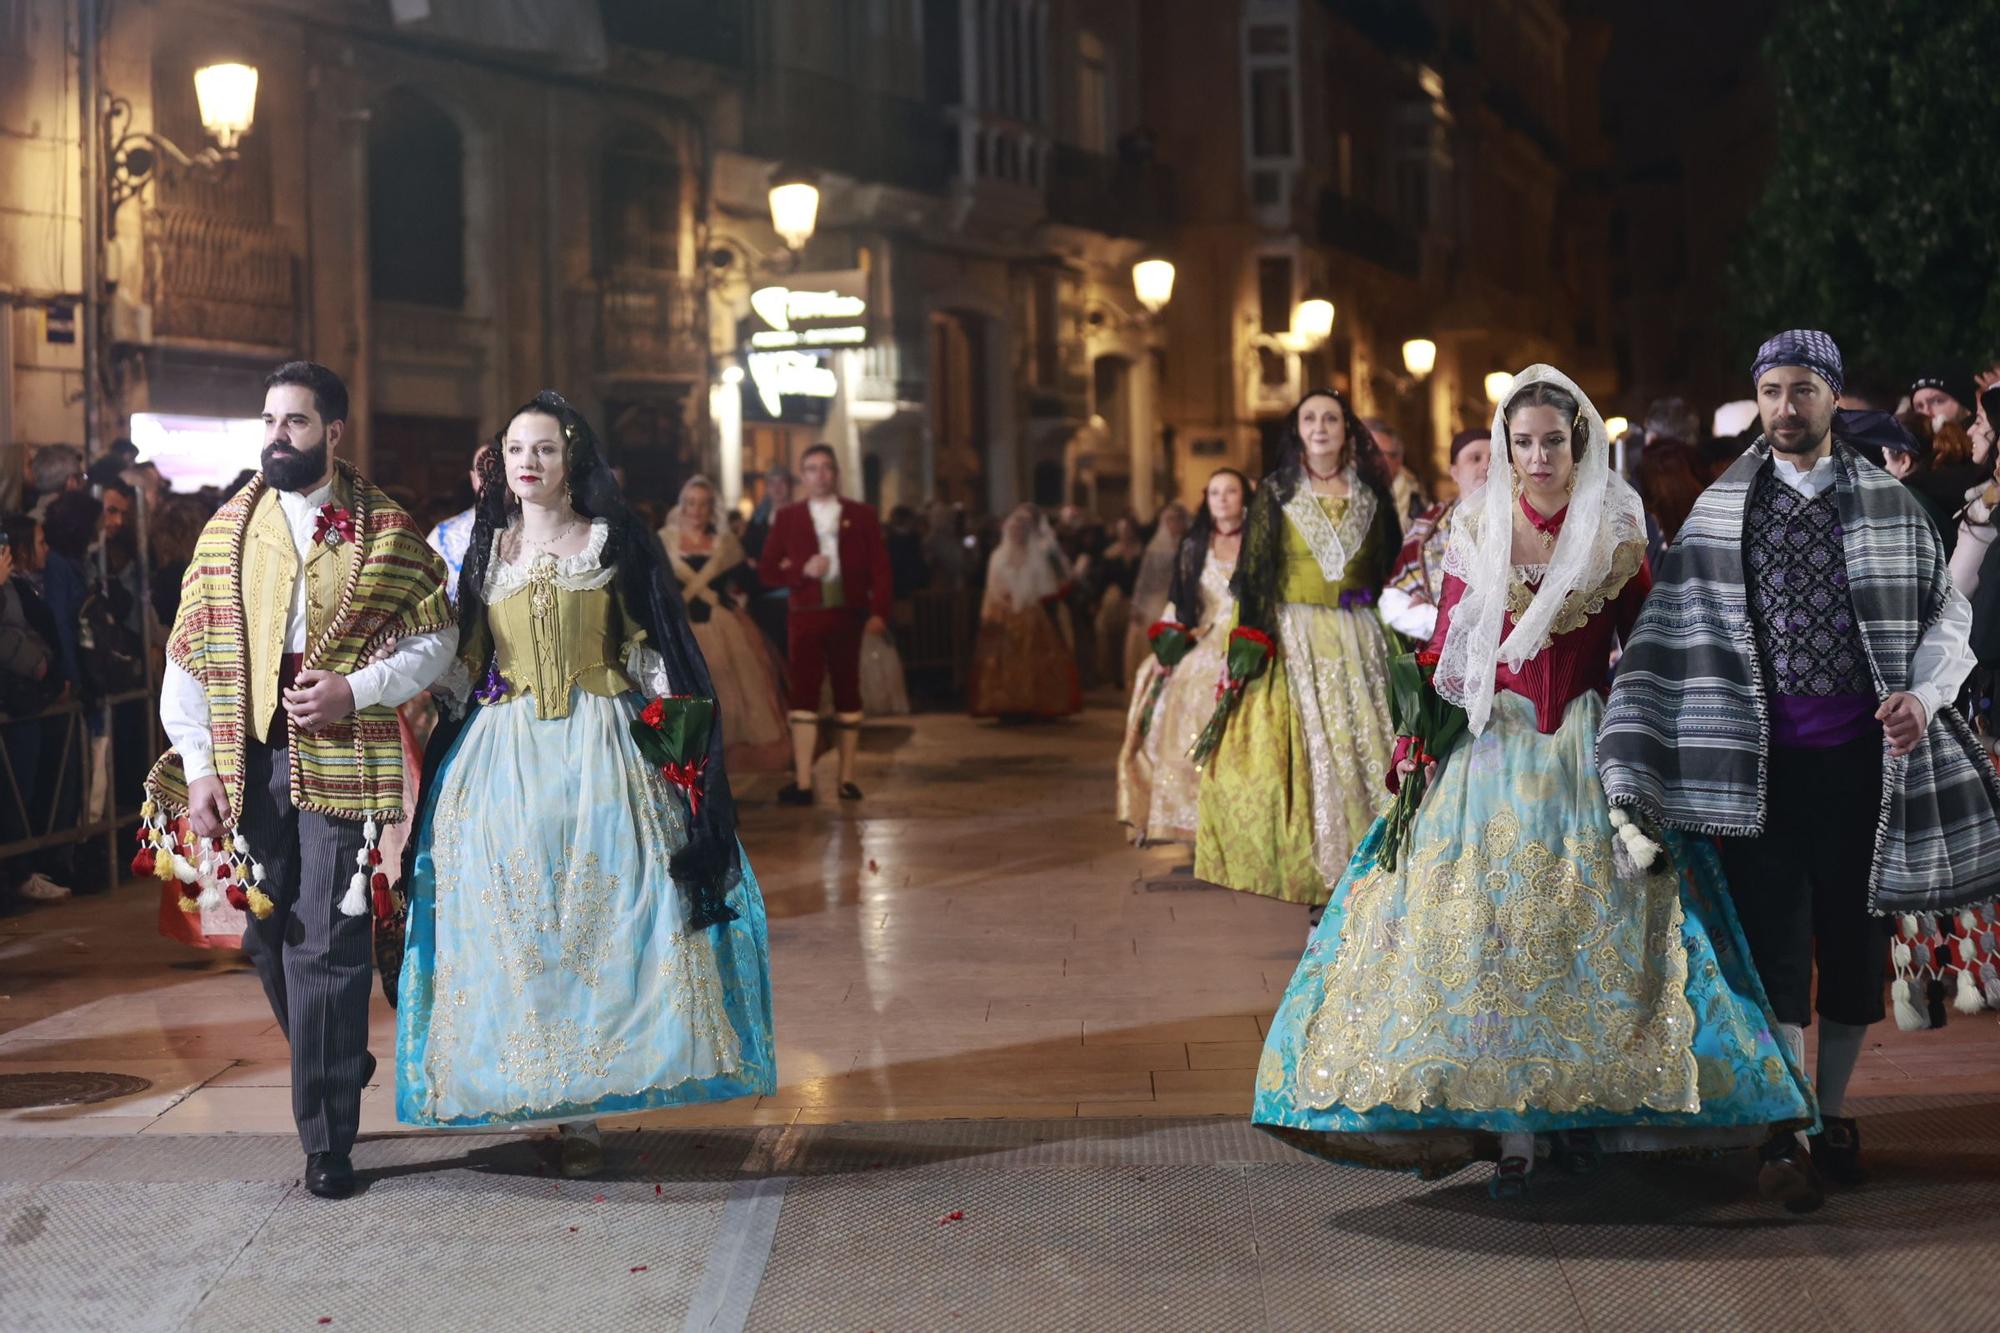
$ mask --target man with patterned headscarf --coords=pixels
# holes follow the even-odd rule
[[[1841,1185],[1861,1180],[1858,1130],[1842,1104],[1868,1025],[1882,1018],[1887,916],[1898,916],[1896,1011],[1900,1027],[1927,1026],[1910,988],[1958,974],[1958,1008],[1980,1009],[1977,951],[1991,949],[1991,901],[2000,889],[2000,780],[1952,701],[1971,667],[1969,605],[1949,582],[1938,536],[1905,488],[1854,450],[1835,414],[1843,367],[1834,340],[1818,330],[1791,330],[1767,340],[1752,369],[1763,434],[1696,503],[1665,563],[1624,656],[1598,738],[1599,772],[1611,803],[1671,827],[1717,836],[1741,923],[1782,1031],[1797,1058],[1815,1008],[1821,1021],[1816,1082],[1824,1126],[1808,1152],[1787,1133],[1765,1144],[1759,1186],[1797,1212],[1820,1205],[1820,1169]]]

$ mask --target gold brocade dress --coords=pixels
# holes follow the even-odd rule
[[[672,877],[672,857],[687,843],[688,800],[643,757],[629,731],[641,705],[634,682],[653,694],[673,693],[662,663],[619,602],[611,567],[600,564],[606,528],[600,523],[583,553],[516,566],[495,559],[486,583],[487,628],[465,647],[479,701],[428,785],[409,888],[410,914],[398,1013],[397,1115],[405,1123],[449,1126],[568,1118],[767,1093],[775,1086],[765,921],[759,889],[746,856],[725,897],[739,919],[706,930],[689,930],[689,897]]]
[[[1372,568],[1379,536],[1373,492],[1358,485],[1350,498],[1318,497],[1303,487],[1283,509],[1284,558],[1276,625],[1277,661],[1246,688],[1218,749],[1207,765],[1200,796],[1195,874],[1231,888],[1300,903],[1323,904],[1344,873],[1352,851],[1391,799],[1383,784],[1393,745],[1387,682],[1388,642],[1362,571]]]
[[[1215,688],[1224,672],[1227,638],[1236,608],[1229,584],[1236,563],[1209,556],[1201,575],[1200,639],[1173,670],[1155,698],[1154,685],[1162,670],[1150,652],[1135,678],[1118,768],[1117,807],[1119,817],[1140,843],[1195,843],[1201,775],[1186,756],[1215,707]],[[1176,621],[1182,613],[1170,602],[1162,615]]]

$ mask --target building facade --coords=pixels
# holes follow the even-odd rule
[[[98,58],[106,95],[129,102],[129,124],[194,151],[205,143],[192,73],[224,59],[259,69],[255,124],[226,174],[149,179],[108,216],[100,443],[144,418],[201,423],[254,416],[270,364],[304,354],[341,369],[355,394],[354,455],[378,480],[418,500],[457,490],[472,448],[539,387],[555,385],[599,421],[635,496],[661,506],[698,470],[739,503],[816,439],[835,444],[848,491],[888,506],[941,499],[991,514],[1024,500],[1149,516],[1168,498],[1193,499],[1215,465],[1262,471],[1283,414],[1308,384],[1334,384],[1401,429],[1419,472],[1434,474],[1451,431],[1486,414],[1485,372],[1555,358],[1596,392],[1611,386],[1582,107],[1594,94],[1593,53],[1553,0],[621,0],[480,7],[413,0],[157,0],[106,8]],[[0,436],[14,446],[81,439],[82,224],[75,4],[0,0],[0,256]],[[773,228],[771,184],[796,175],[818,186],[815,224],[792,245]],[[1174,298],[1156,315],[1138,303],[1131,268],[1150,252],[1175,262]],[[1337,312],[1325,338],[1296,337],[1296,311],[1319,295]],[[1413,337],[1436,343],[1436,369],[1410,376],[1400,350]]]

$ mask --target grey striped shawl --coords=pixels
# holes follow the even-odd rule
[[[1768,706],[1745,589],[1744,528],[1750,490],[1771,456],[1762,439],[1700,497],[1669,552],[1624,653],[1597,741],[1598,772],[1611,805],[1633,807],[1668,826],[1717,836],[1761,833],[1765,815]],[[1869,905],[1876,914],[1949,910],[2000,894],[2000,779],[1962,716],[1950,705],[1941,707],[1915,750],[1903,759],[1885,759]],[[1836,489],[1851,596],[1879,698],[1908,687],[1913,649],[1941,613],[1948,584],[1941,546],[1927,519],[1901,484],[1836,441]]]

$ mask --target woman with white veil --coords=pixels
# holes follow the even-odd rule
[[[1022,504],[1006,518],[1001,541],[989,559],[980,626],[969,687],[972,716],[1014,719],[1066,717],[1081,710],[1080,683],[1062,598],[1071,573],[1046,520],[1032,504]]]
[[[1613,641],[1629,632],[1650,586],[1640,499],[1610,468],[1604,424],[1581,390],[1560,372],[1541,364],[1524,370],[1493,421],[1495,455],[1487,484],[1463,502],[1449,538],[1437,628],[1435,691],[1466,711],[1467,735],[1442,757],[1393,870],[1377,863],[1385,825],[1379,820],[1358,849],[1297,969],[1266,1041],[1253,1119],[1296,1145],[1332,1159],[1443,1176],[1476,1159],[1496,1159],[1495,1197],[1524,1194],[1540,1136],[1569,1169],[1589,1169],[1601,1152],[1758,1144],[1773,1126],[1807,1126],[1815,1113],[1802,1073],[1786,1055],[1708,844],[1673,840],[1663,849],[1613,822],[1595,768],[1594,746]],[[1392,787],[1416,770],[1408,736],[1398,742]]]

